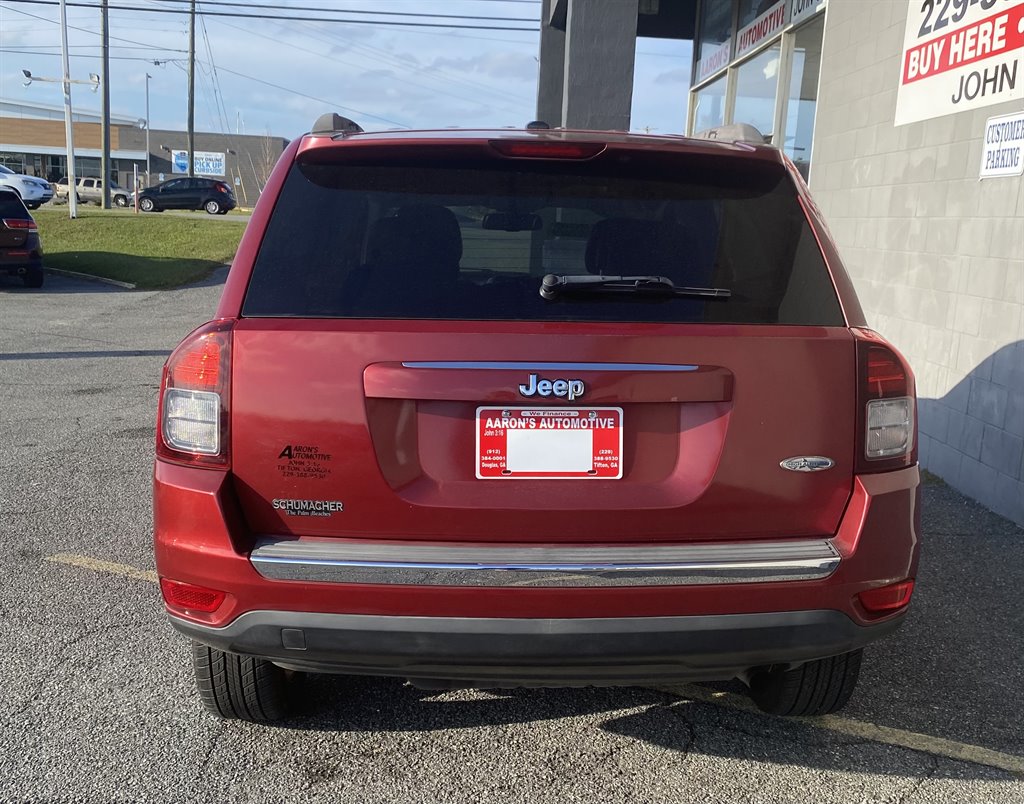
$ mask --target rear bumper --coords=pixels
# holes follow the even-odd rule
[[[42,257],[37,253],[33,253],[25,257],[13,257],[0,250],[0,274],[5,274],[15,276],[20,276],[25,274],[32,270],[42,270]]]
[[[175,628],[196,640],[228,652],[266,657],[283,666],[298,670],[452,680],[471,686],[503,686],[612,684],[729,679],[758,666],[798,663],[854,650],[897,629],[902,617],[863,627],[836,610],[812,610],[700,616],[545,619],[387,616],[251,610],[220,629],[172,617]]]
[[[442,617],[529,618],[605,618],[745,614],[792,611],[831,610],[840,612],[859,625],[867,626],[879,621],[860,608],[856,596],[860,591],[916,577],[919,539],[919,476],[917,467],[855,478],[853,492],[837,531],[827,540],[839,555],[839,564],[825,577],[796,579],[764,578],[757,584],[735,577],[710,580],[705,567],[698,583],[685,576],[674,578],[674,585],[609,585],[607,577],[597,577],[598,585],[555,585],[552,579],[502,586],[488,586],[480,581],[464,585],[434,585],[415,581],[408,566],[396,573],[405,583],[378,577],[346,582],[338,578],[266,578],[251,559],[259,539],[250,531],[237,502],[233,479],[228,472],[179,466],[157,460],[154,486],[156,567],[160,576],[227,592],[225,603],[213,614],[184,611],[171,612],[197,624],[219,628],[252,611],[313,612],[337,614]],[[459,568],[459,574],[469,577],[478,571]],[[502,575],[510,571],[507,565],[495,571]]]

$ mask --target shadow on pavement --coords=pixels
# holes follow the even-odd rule
[[[1024,733],[1019,720],[1024,707],[1024,620],[1019,593],[1024,587],[1024,531],[938,482],[924,488],[923,555],[912,612],[904,626],[891,637],[866,649],[860,684],[843,717],[1024,756]],[[836,749],[864,742],[799,723],[685,699],[685,687],[678,696],[641,688],[519,689],[478,693],[423,691],[391,679],[312,675],[302,687],[303,713],[284,725],[301,730],[350,731],[431,731],[530,722],[609,712],[601,729],[670,749],[836,770],[902,774],[896,767],[864,767],[865,757]],[[992,777],[1003,775],[985,766],[959,762],[938,764],[937,775]],[[710,686],[740,692],[738,681]]]
[[[170,350],[95,350],[91,351],[24,352],[0,353],[0,362],[28,360],[103,358],[150,357],[166,357],[170,355]]]
[[[115,293],[138,292],[128,288],[124,288],[95,279],[64,275],[47,270],[43,287],[36,289],[26,288],[19,277],[0,274],[0,293],[36,295]],[[223,284],[227,277],[228,265],[207,260],[192,260],[192,272],[201,278],[162,288],[141,288],[137,291],[168,290],[213,287]],[[180,265],[180,259],[136,257],[122,254],[109,254],[109,261],[137,271],[140,276],[161,277],[162,267],[169,264]],[[97,257],[97,252],[83,252],[83,256],[93,259]],[[61,270],[75,270],[73,265],[61,266]]]
[[[125,289],[97,281],[57,275],[47,272],[43,287],[35,289],[25,287],[22,280],[17,277],[0,274],[0,294],[8,294],[13,296],[24,295],[28,296],[39,295],[74,294],[101,294],[130,292]]]

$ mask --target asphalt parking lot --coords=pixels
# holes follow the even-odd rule
[[[913,614],[898,634],[868,650],[857,694],[842,715],[815,721],[784,721],[748,711],[734,686],[427,693],[391,680],[313,677],[306,684],[307,711],[279,728],[215,721],[199,710],[184,641],[165,622],[152,570],[149,489],[156,393],[162,361],[179,338],[213,312],[220,289],[216,281],[177,291],[133,292],[51,275],[42,291],[24,291],[15,280],[0,279],[0,638],[6,665],[0,696],[0,800],[123,801],[601,801],[1024,802],[1024,532],[939,483],[925,487],[925,544]]]

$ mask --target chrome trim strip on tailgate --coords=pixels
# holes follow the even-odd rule
[[[296,540],[262,539],[249,557],[256,571],[268,579],[357,584],[399,584],[419,586],[492,587],[536,586],[551,587],[598,587],[777,582],[822,579],[833,573],[840,563],[840,555],[827,539],[721,544],[701,544],[674,546],[649,545],[604,547],[576,546],[557,547],[507,546],[484,547],[463,545],[371,544],[325,539]]]
[[[585,371],[660,372],[689,372],[698,370],[700,366],[687,364],[602,363],[570,362],[479,361],[436,361],[432,362],[403,362],[402,367],[417,369],[463,369],[486,370],[516,370],[551,371],[562,370]]]

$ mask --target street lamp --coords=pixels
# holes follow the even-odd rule
[[[100,85],[100,78],[98,74],[90,73],[90,81],[70,80],[67,53],[66,30],[66,11],[63,1],[61,7],[63,41],[64,69],[64,78],[56,78],[35,76],[27,69],[21,69],[25,77],[24,86],[28,87],[34,82],[58,83],[63,84],[65,113],[69,217],[74,220],[77,216],[77,187],[75,174],[73,132],[73,114],[71,102],[71,84],[89,85],[95,93]]]
[[[100,85],[100,76],[91,72],[89,81],[69,79],[69,72],[66,47],[66,26],[63,31],[64,43],[64,78],[56,78],[35,76],[27,69],[21,69],[26,80],[22,84],[27,87],[34,82],[59,83],[63,85],[64,96],[66,139],[69,217],[74,220],[77,216],[77,186],[74,159],[73,124],[73,114],[71,102],[71,84],[89,85],[95,93]],[[62,22],[65,22],[65,6],[61,3]]]

